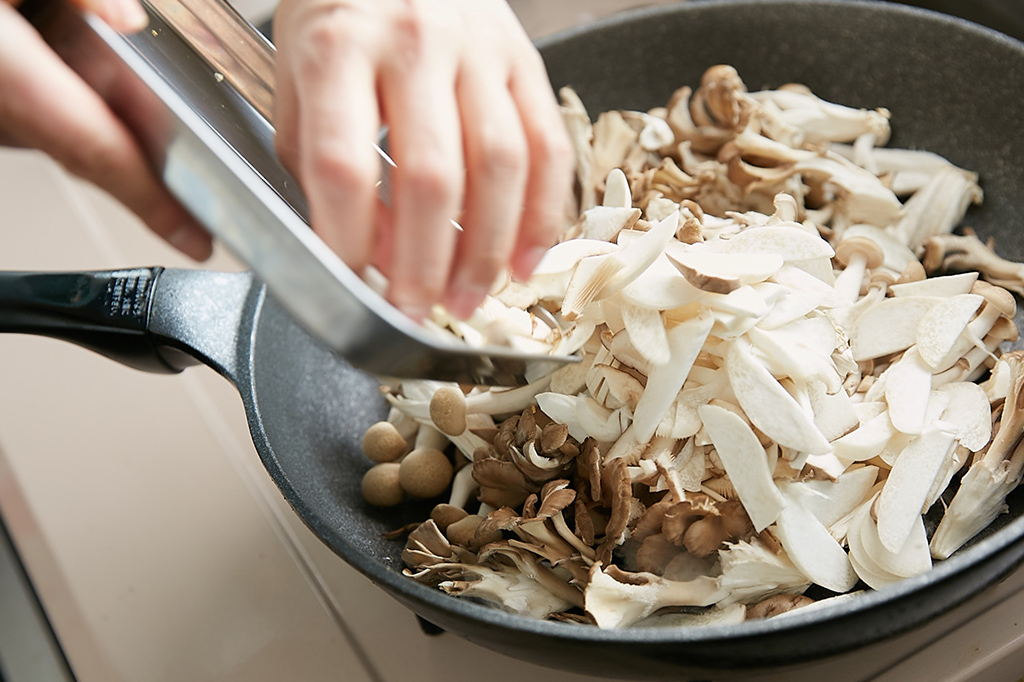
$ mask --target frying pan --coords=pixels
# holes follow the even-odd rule
[[[1009,510],[974,542],[929,572],[886,589],[779,618],[727,626],[603,631],[593,627],[529,620],[433,590],[401,576],[401,541],[382,540],[381,533],[426,517],[430,503],[391,510],[371,509],[361,501],[358,481],[369,465],[359,450],[362,430],[386,413],[374,379],[355,370],[307,335],[250,275],[155,269],[102,273],[39,274],[7,273],[0,278],[0,331],[39,333],[71,340],[140,368],[174,372],[196,359],[215,368],[239,389],[258,455],[297,514],[335,552],[416,613],[445,630],[514,657],[554,667],[602,676],[680,680],[740,676],[754,670],[773,670],[855,649],[919,626],[997,582],[1024,559],[1024,499],[1017,493],[1008,498]],[[705,67],[721,62],[734,64],[751,89],[801,81],[826,98],[855,106],[888,107],[893,113],[893,145],[931,149],[980,174],[987,201],[966,220],[984,236],[994,237],[1003,256],[1024,257],[1024,245],[1018,235],[1024,210],[1024,129],[1018,115],[1024,84],[1024,47],[1009,38],[963,21],[902,6],[856,2],[743,0],[735,2],[700,2],[627,14],[546,40],[541,46],[554,87],[573,84],[592,112],[614,107],[647,108],[665,103],[676,86],[697,84]]]

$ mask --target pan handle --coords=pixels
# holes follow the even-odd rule
[[[199,361],[212,367],[233,381],[236,375],[239,333],[253,281],[249,273],[226,273],[153,267],[96,272],[41,273],[37,272],[0,272],[0,333],[21,333],[41,335],[73,342],[128,366],[148,372],[175,373]]]

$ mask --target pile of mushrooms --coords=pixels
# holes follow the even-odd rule
[[[929,570],[934,559],[945,559],[996,518],[1024,468],[1024,354],[1001,350],[1017,338],[1012,291],[1022,291],[1022,266],[1004,261],[969,231],[953,235],[968,207],[983,198],[976,176],[929,152],[883,148],[890,133],[887,110],[859,110],[823,101],[800,85],[751,93],[729,65],[709,68],[698,89],[680,88],[663,109],[604,112],[593,122],[575,92],[560,93],[578,156],[578,202],[564,236],[525,283],[502,280],[474,318],[462,323],[437,312],[435,324],[471,343],[501,338],[518,347],[580,354],[583,360],[517,389],[501,390],[422,381],[398,381],[382,389],[392,408],[387,420],[370,427],[363,446],[373,462],[362,486],[368,503],[383,506],[441,496],[430,517],[410,531],[403,555],[410,578],[524,615],[614,627],[734,622],[784,613],[865,586],[878,589]],[[948,490],[941,522],[929,538],[923,517]],[[559,323],[553,326],[530,313],[541,308]]]

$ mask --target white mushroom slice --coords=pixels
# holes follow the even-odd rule
[[[625,229],[631,229],[641,217],[641,209],[603,206],[595,206],[584,212],[581,219],[582,237],[586,239],[613,241],[620,232]]]
[[[772,479],[765,452],[754,432],[741,417],[730,410],[716,405],[704,405],[699,410],[699,414],[718,455],[757,533],[776,521],[783,509],[784,499]]]
[[[992,415],[988,396],[982,387],[972,382],[955,382],[941,386],[936,390],[949,394],[949,401],[940,419],[954,430],[954,437],[966,448],[972,452],[977,452],[988,444],[992,436]]]
[[[635,346],[623,321],[623,330],[613,334],[608,348],[615,360],[629,367],[636,369],[645,375],[649,375],[649,361]],[[657,322],[662,325],[661,336],[666,335],[660,315]],[[652,313],[657,314],[657,311],[646,309]]]
[[[925,426],[925,419],[932,388],[932,377],[931,368],[923,361],[915,346],[905,352],[901,358],[886,370],[885,399],[888,406],[889,416],[893,426],[899,431],[908,434],[920,434]]]
[[[628,181],[622,170],[618,168],[614,168],[609,173],[606,179],[605,188],[602,204],[607,207],[618,208],[632,208],[632,195]]]
[[[606,241],[578,238],[564,241],[556,244],[547,250],[535,269],[532,277],[570,273],[580,261],[589,256],[609,254],[617,250],[617,245]]]
[[[620,291],[619,296],[625,301],[631,304],[656,310],[669,310],[686,306],[699,300],[704,293],[687,282],[664,255],[658,257],[650,267],[638,276],[635,280]]]
[[[956,441],[951,433],[935,428],[929,428],[902,450],[896,460],[876,503],[876,511],[879,537],[883,545],[892,552],[899,552],[912,530],[914,522],[922,513],[922,508],[932,484],[955,447]]]
[[[666,254],[667,258],[682,274],[690,284],[701,290],[713,293],[726,294],[744,285],[763,281],[779,270],[783,264],[783,258],[779,254],[735,253],[720,253],[694,250],[686,253]]]
[[[582,239],[571,239],[552,246],[547,251],[528,281],[527,285],[536,292],[540,299],[561,301],[564,296],[570,280],[579,262],[591,256],[608,254],[616,250],[617,245],[605,241]]]
[[[871,305],[853,320],[848,329],[848,335],[854,359],[859,362],[906,350],[916,342],[918,325],[926,313],[943,299],[932,297],[908,296],[897,298],[886,298]]]
[[[587,435],[600,442],[613,442],[619,439],[630,424],[631,420],[630,413],[627,408],[621,407],[615,410],[608,410],[588,396],[582,395],[576,397],[576,418],[586,435],[582,438],[576,437],[581,443]]]
[[[793,502],[800,504],[809,511],[825,526],[829,527],[851,512],[864,502],[875,484],[879,468],[872,466],[863,466],[844,473],[834,481],[816,480],[811,479],[800,481],[778,481],[778,487],[785,497]]]
[[[857,576],[846,553],[821,522],[809,511],[797,503],[785,503],[775,526],[775,534],[795,566],[813,582],[835,592],[848,592],[857,583]]]
[[[779,224],[767,226],[748,228],[728,239],[716,243],[714,249],[722,253],[769,254],[781,256],[785,262],[799,262],[822,258],[832,258],[835,252],[826,240],[796,224]]]
[[[537,303],[539,299],[539,293],[524,283],[518,282],[508,277],[505,282],[493,295],[496,299],[508,307],[524,310]]]
[[[803,452],[824,453],[832,451],[830,445],[805,412],[764,366],[755,359],[746,340],[738,339],[731,344],[726,356],[726,367],[731,387],[741,406],[754,425],[780,445]]]
[[[922,515],[917,516],[905,543],[896,553],[890,550],[881,543],[877,527],[868,509],[863,515],[858,538],[864,549],[878,567],[898,578],[908,578],[925,572],[931,568],[932,564],[928,546],[928,541]]]
[[[766,366],[778,377],[789,376],[800,383],[815,380],[824,382],[830,391],[839,391],[842,383],[831,360],[831,356],[839,343],[834,326],[825,316],[801,318],[775,330],[765,330],[758,327],[750,329],[747,333],[747,337],[764,357]]]
[[[630,373],[607,364],[595,364],[588,374],[587,385],[592,396],[606,407],[613,410],[626,405],[633,411],[645,392],[643,384]]]
[[[669,355],[667,362],[654,365],[648,377],[647,385],[634,410],[633,424],[638,440],[645,443],[654,436],[666,413],[679,394],[694,362],[705,342],[713,324],[712,314],[704,312],[698,316],[674,326],[666,332]]]
[[[656,435],[680,439],[688,438],[700,431],[702,423],[698,411],[699,407],[710,402],[713,398],[722,396],[723,391],[728,389],[727,378],[724,372],[716,372],[716,378],[708,384],[689,387],[685,387],[679,394],[674,402],[666,411],[656,431]],[[691,373],[698,368],[691,368]]]
[[[889,418],[888,412],[883,412],[863,423],[856,429],[832,443],[834,454],[842,460],[852,462],[870,460],[882,452],[893,436],[897,433]]]
[[[770,330],[783,326],[806,316],[812,311],[823,306],[823,299],[817,292],[813,291],[786,288],[782,296],[778,297],[772,305],[770,311],[757,322],[757,326],[763,329]],[[809,275],[808,278],[815,279]]]
[[[621,309],[625,330],[628,335],[633,347],[641,354],[645,362],[655,365],[663,364],[668,361],[670,353],[669,343],[661,315],[658,311],[647,308],[625,304]]]
[[[825,381],[813,380],[807,383],[807,393],[814,416],[814,423],[822,434],[830,443],[858,428],[860,421],[849,396],[841,386],[831,394]]]
[[[979,295],[967,293],[957,295],[944,299],[930,309],[922,318],[918,326],[916,345],[922,359],[933,370],[940,368],[940,363],[951,349],[985,299]]]
[[[562,316],[571,321],[579,316],[585,306],[592,301],[621,289],[634,280],[654,262],[674,235],[678,222],[678,212],[656,224],[639,238],[607,255],[588,257],[579,262],[569,282],[562,304]]]
[[[701,292],[698,299],[699,303],[713,310],[743,318],[752,318],[755,322],[768,312],[768,306],[756,290],[749,286],[744,286],[726,295]],[[679,320],[675,310],[670,310],[666,312],[666,320]],[[683,319],[692,316],[692,312],[684,307]]]
[[[874,527],[874,523],[870,516],[871,502],[865,504],[855,512],[849,523],[846,539],[850,551],[848,555],[851,564],[859,577],[870,587],[874,589],[882,589],[898,582],[900,578],[884,570],[875,563],[871,555],[865,547],[861,537],[861,532],[865,525],[869,523]]]
[[[970,293],[979,276],[977,272],[968,272],[927,278],[922,280],[893,284],[888,287],[894,297],[913,296],[930,296],[944,298]]]
[[[791,462],[794,469],[802,470],[805,468],[809,468],[815,472],[815,475],[822,475],[826,476],[828,480],[835,481],[848,468],[849,463],[839,459],[835,454],[831,453],[819,454],[801,453],[801,457]]]
[[[635,464],[641,457],[648,444],[646,441],[641,441],[637,438],[635,426],[631,424],[613,444],[604,456],[602,461],[607,464],[617,459],[624,459],[627,464]]]
[[[961,470],[966,463],[971,453],[967,448],[961,445],[956,447],[937,477],[933,482],[932,486],[926,498],[923,508],[928,509],[937,502],[949,485],[954,475]]]

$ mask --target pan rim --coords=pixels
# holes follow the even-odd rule
[[[870,611],[885,603],[899,602],[932,585],[938,585],[987,560],[1010,556],[1014,565],[1024,559],[1024,516],[1013,520],[1000,529],[935,566],[925,574],[903,580],[887,588],[869,591],[849,599],[803,613],[796,611],[783,618],[748,621],[734,625],[605,629],[529,618],[450,596],[417,582],[372,557],[327,524],[304,501],[281,466],[261,424],[255,381],[254,352],[266,297],[261,297],[252,319],[247,366],[239,380],[254,440],[261,458],[272,477],[302,520],[346,562],[402,600],[438,610],[494,628],[568,641],[601,644],[697,644],[714,641],[738,641],[784,631],[797,631]],[[959,18],[924,9],[865,0],[695,0],[685,4],[662,7],[643,8],[558,33],[536,42],[542,50],[579,35],[605,29],[631,18],[756,6],[825,6],[848,7],[880,14],[913,15],[925,21],[940,22],[1010,46],[1024,57],[1024,44],[1008,36]],[[933,618],[985,589],[982,585],[959,601],[937,607]],[[884,630],[879,639],[895,633]]]

